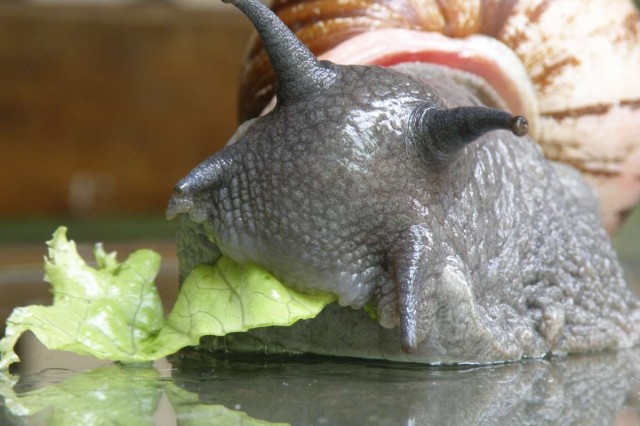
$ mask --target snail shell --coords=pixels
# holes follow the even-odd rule
[[[514,113],[526,113],[532,125],[531,135],[540,143],[548,159],[567,163],[579,169],[600,195],[605,226],[612,233],[640,198],[640,65],[640,17],[631,0],[410,0],[388,1],[360,0],[276,0],[272,7],[279,16],[314,53],[335,62],[393,64],[387,60],[393,52],[408,51],[408,45],[395,41],[402,37],[416,44],[423,43],[419,38],[438,33],[453,42],[477,43],[478,38],[493,39],[495,43],[486,42],[480,50],[493,51],[492,45],[502,45],[509,49],[496,49],[501,59],[494,61],[506,76],[501,81],[516,87],[518,93],[505,101]],[[274,77],[259,39],[255,37],[247,54],[240,87],[240,114],[242,121],[258,115],[274,96]],[[473,71],[477,66],[459,61],[451,66]],[[489,80],[497,74],[490,70],[483,77]],[[523,68],[524,80],[517,72]],[[466,53],[474,49],[463,47]],[[509,50],[514,54],[502,54]]]

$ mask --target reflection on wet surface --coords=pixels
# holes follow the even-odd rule
[[[287,360],[234,360],[204,357],[200,354],[186,351],[171,359],[171,364],[164,360],[151,365],[125,367],[61,352],[48,351],[28,334],[21,344],[29,348],[19,367],[19,376],[0,378],[0,424],[29,425],[115,424],[156,425],[257,425],[280,424],[303,425],[492,425],[531,424],[640,425],[640,349],[488,366],[431,367],[327,358],[291,358]]]
[[[514,364],[467,368],[441,368],[417,366],[320,361],[302,364],[264,365],[220,361],[213,364],[209,374],[215,376],[214,380],[197,381],[202,374],[202,366],[198,364],[183,369],[182,364],[191,365],[186,359],[179,365],[178,385],[199,394],[203,402],[242,407],[249,415],[262,419],[299,425],[308,424],[348,425],[352,424],[403,425],[447,424],[456,425],[484,424],[488,425],[521,423],[536,424],[547,422],[557,424],[613,424],[617,414],[638,386],[637,373],[632,366],[638,366],[638,352],[621,352],[617,354],[562,359],[529,361]]]
[[[4,398],[4,420],[9,424],[106,424],[110,423],[180,425],[216,424],[367,425],[481,425],[536,424],[625,425],[640,424],[640,349],[611,353],[525,361],[517,363],[476,367],[432,367],[322,358],[294,358],[286,361],[205,359],[196,353],[185,352],[172,358],[172,367],[165,363],[133,368],[95,362],[98,367],[84,371],[56,367],[60,363],[53,357],[30,366],[29,356],[21,366],[21,377],[13,388],[8,380],[0,381],[0,392]]]

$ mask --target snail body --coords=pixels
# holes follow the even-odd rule
[[[535,143],[526,136],[527,120],[482,103],[500,103],[499,97],[473,76],[436,65],[409,63],[392,67],[344,65],[318,60],[270,11],[255,0],[233,1],[251,20],[261,36],[275,71],[277,104],[271,112],[242,124],[226,148],[207,159],[177,184],[166,215],[179,218],[178,248],[182,278],[200,263],[213,263],[223,254],[241,263],[258,263],[290,287],[305,292],[327,292],[335,294],[341,307],[331,307],[317,318],[288,327],[259,329],[253,333],[268,347],[274,343],[309,352],[419,362],[493,362],[550,354],[634,346],[640,339],[640,303],[626,287],[620,267],[598,215],[596,197],[573,168],[547,161]],[[375,321],[362,312],[364,307],[376,309]]]

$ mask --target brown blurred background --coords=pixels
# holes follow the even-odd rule
[[[240,62],[252,27],[234,7],[215,0],[201,4],[154,1],[71,4],[0,1],[0,194],[0,215],[2,219],[46,216],[103,217],[115,214],[141,214],[162,215],[173,185],[194,166],[223,145],[236,128],[236,93]]]

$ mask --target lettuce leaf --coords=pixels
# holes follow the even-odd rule
[[[66,228],[61,227],[53,234],[53,238],[48,243],[48,256],[45,260],[45,280],[51,284],[54,298],[52,306],[32,306],[16,308],[8,318],[5,336],[0,342],[0,370],[19,360],[13,350],[19,337],[27,330],[32,331],[47,348],[71,351],[83,355],[90,355],[100,359],[127,360],[137,360],[141,342],[159,333],[164,324],[161,301],[153,282],[160,265],[160,255],[149,250],[140,250],[134,253],[123,263],[118,263],[114,252],[107,255],[100,244],[96,245],[94,252],[97,268],[90,267],[78,254],[75,243],[66,239]]]
[[[5,336],[0,342],[0,370],[6,370],[13,363],[19,361],[14,349],[17,340],[26,331],[32,331],[47,348],[69,351],[102,359],[131,363],[151,361],[173,353],[186,346],[196,345],[203,335],[221,335],[266,326],[288,326],[301,319],[312,318],[336,298],[329,294],[309,295],[297,292],[285,286],[257,265],[239,265],[224,256],[214,265],[203,265],[195,268],[182,285],[174,307],[165,320],[160,299],[153,281],[160,267],[160,255],[150,250],[139,250],[130,255],[126,261],[118,263],[115,252],[107,254],[99,243],[94,250],[96,268],[91,267],[79,256],[74,242],[66,239],[66,227],[59,227],[48,244],[49,254],[45,261],[45,280],[51,284],[54,297],[52,306],[32,306],[16,308],[8,318]]]
[[[310,295],[289,289],[260,267],[253,264],[242,266],[223,256],[215,265],[202,265],[193,270],[183,284],[172,312],[168,316],[166,324],[150,347],[154,351],[158,351],[167,355],[176,351],[175,347],[178,343],[180,348],[197,344],[202,336],[209,335],[222,336],[229,333],[240,332],[255,328],[275,325],[288,326],[301,319],[314,318],[329,303],[335,300],[335,296],[327,294]]]

